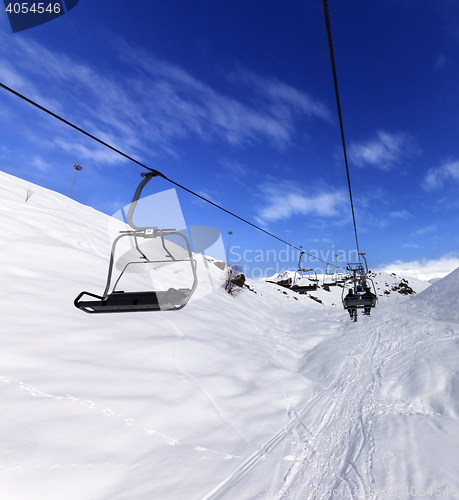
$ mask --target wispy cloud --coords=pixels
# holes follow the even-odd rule
[[[227,158],[223,158],[219,160],[219,164],[223,167],[223,171],[225,175],[233,181],[243,185],[247,184],[246,183],[246,177],[250,169],[244,164],[238,161]]]
[[[407,243],[402,245],[403,248],[419,248],[419,245],[410,243]]]
[[[345,193],[340,191],[333,191],[308,193],[298,188],[292,183],[286,181],[275,184],[270,183],[259,186],[264,199],[262,206],[258,209],[257,220],[260,223],[274,222],[287,219],[295,215],[309,215],[323,218],[342,217],[345,209],[347,208],[347,199]]]
[[[411,214],[406,210],[398,210],[400,211],[395,211],[390,213],[390,216],[393,218],[407,219],[411,218]]]
[[[314,98],[308,93],[297,89],[289,85],[274,78],[267,78],[242,68],[240,68],[229,75],[230,81],[234,83],[242,83],[248,88],[255,92],[256,96],[263,101],[263,105],[269,108],[272,114],[283,120],[292,120],[295,115],[303,115],[309,117],[316,117],[332,123],[332,116],[326,105],[320,101]]]
[[[208,200],[217,205],[221,206],[222,204],[220,200],[218,200],[206,191],[198,190],[197,193],[200,196]],[[194,202],[198,204],[206,204],[206,201],[199,199],[193,199],[193,203]]]
[[[102,164],[114,164],[120,161],[120,157],[118,154],[111,150],[102,146],[95,146],[91,145],[90,147],[80,144],[77,142],[70,142],[60,139],[56,139],[52,142],[64,151],[75,154],[80,160],[90,160]]]
[[[86,64],[62,54],[50,51],[42,45],[32,40],[0,35],[0,78],[5,83],[56,113],[85,128],[91,133],[116,146],[122,145],[129,154],[135,146],[140,149],[145,135],[141,132],[137,134],[133,116],[129,112],[129,98],[115,78],[110,78]],[[55,120],[29,107],[25,107],[15,106],[15,115],[16,122],[22,119],[21,126],[26,137],[40,142],[48,149],[53,148],[85,155],[82,157],[110,164],[122,161],[121,157],[110,152],[102,152],[102,147],[80,136],[75,141],[75,133]],[[12,106],[10,98],[6,103]]]
[[[440,53],[442,54],[439,54],[435,62],[435,68],[438,69],[442,69],[449,65],[450,63],[447,57],[444,53]]]
[[[454,270],[459,267],[459,256],[455,253],[451,253],[443,256],[437,260],[431,260],[425,259],[406,262],[399,260],[376,270],[379,271],[384,271],[389,273],[394,272],[399,275],[412,277],[427,281],[434,278],[443,278]]]
[[[181,156],[180,141],[185,138],[195,137],[205,142],[218,141],[240,147],[263,142],[274,148],[283,148],[294,140],[298,120],[302,118],[328,119],[329,114],[325,106],[307,94],[276,80],[268,80],[250,72],[250,78],[255,82],[242,99],[239,92],[227,87],[224,92],[206,83],[179,66],[157,58],[142,49],[131,47],[120,41],[112,45],[111,57],[118,58],[120,70],[102,69],[83,60],[50,50],[38,42],[0,34],[0,77],[1,81],[77,124],[107,142],[140,159],[157,155]],[[69,141],[70,132],[54,125],[55,134],[52,145],[66,151],[72,151],[81,158],[90,157],[100,163],[111,164],[124,160],[108,152],[104,155],[98,146],[82,138],[80,142],[83,146],[76,147],[75,141]],[[30,136],[39,136],[43,131],[30,127]],[[49,123],[50,119],[42,118],[40,123]]]
[[[247,73],[257,84],[250,85],[248,96],[241,100],[222,93],[178,66],[159,59],[139,48],[135,49],[120,42],[120,52],[126,62],[136,66],[137,70],[141,68],[149,78],[146,85],[137,79],[134,83],[138,90],[148,97],[148,101],[168,124],[172,118],[174,126],[180,126],[182,132],[188,131],[198,135],[207,140],[218,137],[234,145],[242,145],[261,140],[268,140],[281,147],[292,141],[295,131],[295,119],[302,116],[309,116],[326,119],[328,115],[326,107],[306,94],[281,82],[268,80],[256,74]],[[259,101],[260,96],[267,98],[269,103]]]
[[[448,210],[453,210],[459,208],[459,201],[456,195],[456,193],[453,193],[453,196],[445,195],[447,196],[440,197],[437,201],[437,203],[438,207],[435,207],[435,210],[441,210],[439,211]]]
[[[32,161],[32,165],[42,172],[46,173],[51,170],[52,170],[52,166],[50,165],[46,162],[39,156],[35,156]]]
[[[429,226],[422,228],[419,229],[413,232],[414,235],[421,236],[434,232],[437,230],[437,226],[433,225],[429,225]]]
[[[392,168],[404,159],[420,154],[420,149],[413,137],[406,133],[400,132],[394,133],[390,133],[383,131],[379,131],[374,139],[364,142],[356,143],[358,142],[351,143],[349,149],[349,156],[351,161],[358,166],[363,167],[368,166],[378,168],[382,170],[387,170]]]
[[[1,145],[0,148],[0,159],[9,159],[11,156],[11,150],[5,145]]]
[[[427,191],[432,191],[436,189],[441,189],[448,180],[459,182],[459,161],[453,161],[451,160],[438,167],[430,169],[427,173],[421,186]]]

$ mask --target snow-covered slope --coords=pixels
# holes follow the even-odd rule
[[[411,299],[401,295],[398,301],[382,296],[370,318],[361,316],[355,325],[340,305],[338,289],[316,291],[322,303],[271,283],[255,282],[234,298],[217,286],[224,272],[211,262],[198,263],[200,282],[215,291],[203,294],[179,312],[88,315],[74,308],[73,298],[84,289],[101,294],[105,282],[110,248],[108,217],[65,197],[0,172],[1,277],[0,384],[2,403],[0,426],[0,491],[7,500],[121,500],[182,499],[199,500],[267,498],[421,498],[429,495],[447,499],[457,494],[459,471],[459,407],[458,402],[459,325],[456,317],[443,312],[457,309],[457,271]],[[380,289],[394,285],[383,275]],[[424,301],[449,290],[444,299]],[[35,190],[26,204],[26,188]]]
[[[427,314],[435,318],[443,320],[459,321],[459,268],[443,278],[437,281],[433,284],[416,298],[416,303],[417,307],[421,308],[424,314]]]

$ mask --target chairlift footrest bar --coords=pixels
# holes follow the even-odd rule
[[[295,285],[291,287],[291,290],[297,293],[301,293],[300,294],[304,293],[308,291],[312,291],[317,290],[317,285],[304,285],[306,286],[300,285]]]
[[[367,308],[369,307],[374,308],[376,304],[376,298],[374,297],[365,298],[361,297],[357,298],[353,297],[354,298],[345,298],[343,302],[343,305],[345,309],[356,308]]]
[[[176,310],[184,307],[191,292],[189,289],[178,289],[170,288],[169,290],[155,292],[151,291],[141,292],[130,292],[116,291],[109,294],[106,298],[87,292],[81,292],[75,300],[74,305],[79,309],[90,314],[105,313],[139,312],[144,311]],[[98,300],[81,300],[84,295],[93,297]]]

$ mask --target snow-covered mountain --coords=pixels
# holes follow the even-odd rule
[[[384,302],[388,300],[400,300],[407,297],[412,297],[428,288],[430,283],[414,278],[397,276],[395,273],[377,272],[370,271],[368,275],[373,281],[375,286],[375,290],[379,300]],[[324,286],[324,275],[317,275],[318,283],[318,287],[316,291],[311,291],[310,294],[321,299],[324,303],[331,304],[341,304],[343,289],[343,285]],[[275,275],[264,279],[265,282],[276,283],[286,288],[290,288],[295,276],[295,271],[284,271]],[[330,281],[326,276],[325,284]],[[305,282],[308,279],[304,278]]]
[[[437,281],[417,297],[415,303],[417,307],[422,309],[423,313],[443,321],[447,320],[457,322],[459,322],[459,299],[458,295],[459,287],[459,268],[440,280]]]
[[[269,282],[252,282],[235,298],[221,288],[224,272],[210,261],[198,263],[200,284],[206,291],[180,311],[91,316],[76,309],[72,301],[82,289],[101,294],[105,283],[110,248],[109,217],[58,194],[0,172],[1,277],[0,386],[2,398],[0,491],[7,500],[91,500],[174,499],[206,500],[274,497],[327,499],[336,498],[400,499],[430,496],[449,498],[458,494],[459,460],[458,366],[459,362],[458,270],[431,286],[408,279],[409,286],[418,292],[414,298],[391,289],[402,282],[400,277],[380,274],[374,277],[382,297],[370,316],[353,323],[341,305],[338,287],[311,292],[319,301]],[[35,192],[26,202],[27,188]]]

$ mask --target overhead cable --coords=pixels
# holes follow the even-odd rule
[[[350,200],[353,221],[356,245],[358,255],[360,260],[360,254],[354,208],[352,194],[349,170],[345,140],[339,93],[336,69],[333,46],[331,28],[329,15],[328,2],[327,0],[323,0],[324,13],[327,32],[328,42],[333,76],[335,93],[339,119],[342,142],[343,149],[346,169]]]
[[[86,131],[28,98],[16,91],[0,82],[0,87],[15,95],[20,98],[64,123],[94,140],[106,147],[146,169],[153,173],[155,175],[163,178],[178,187],[234,217],[283,243],[296,250],[300,251],[316,260],[336,268],[342,269],[337,266],[307,252],[284,240],[226,209],[191,190],[170,179],[160,172],[147,166]]]

